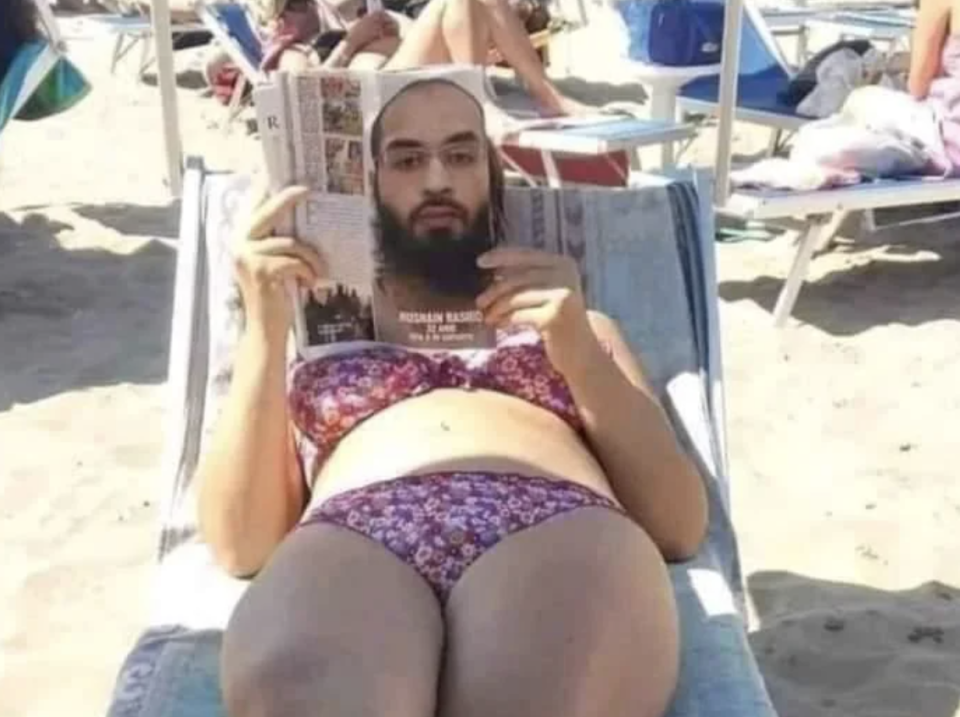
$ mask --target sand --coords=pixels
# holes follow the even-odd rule
[[[795,313],[799,321],[783,332],[773,330],[769,314],[792,254],[789,239],[718,245],[734,506],[751,604],[751,640],[782,717],[949,717],[957,714],[960,697],[960,484],[956,479],[956,421],[960,411],[960,303],[958,223],[907,227],[858,238],[854,224],[834,252],[816,259]],[[53,717],[103,714],[117,668],[143,625],[157,531],[158,471],[177,215],[162,182],[164,166],[155,78],[136,83],[131,63],[108,75],[111,44],[87,18],[63,23],[74,58],[94,81],[96,90],[81,106],[63,116],[35,124],[16,123],[4,133],[0,177],[0,534],[5,556],[0,578],[0,713],[6,717]],[[223,109],[199,89],[200,52],[179,54],[181,122],[187,152],[202,152],[213,167],[242,170],[257,165],[257,144],[241,127],[222,133]],[[736,148],[746,153],[764,147],[765,133],[739,126]],[[636,86],[604,88],[618,98],[640,98]],[[709,132],[691,156],[710,162]]]

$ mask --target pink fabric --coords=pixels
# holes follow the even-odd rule
[[[625,514],[613,501],[576,483],[522,475],[475,472],[456,472],[397,478],[336,495],[308,514],[300,525],[327,524],[349,529],[379,543],[416,570],[429,584],[441,602],[445,602],[456,582],[479,557],[506,537],[560,515],[585,507],[601,507]]]
[[[927,99],[939,117],[944,147],[954,174],[960,173],[960,35],[954,34],[948,36],[942,51],[942,74],[932,82]]]
[[[493,391],[513,396],[553,413],[577,431],[582,430],[582,423],[571,393],[564,379],[552,366],[541,342],[506,345],[504,341],[495,350],[478,352],[470,363],[459,355],[449,353],[423,354],[392,346],[378,346],[329,356],[297,364],[292,370],[288,397],[292,422],[317,452],[305,461],[304,474],[310,477],[350,431],[365,420],[398,402],[444,388]]]

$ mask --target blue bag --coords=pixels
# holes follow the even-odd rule
[[[638,61],[669,66],[691,66],[719,64],[721,59],[724,16],[724,7],[723,3],[692,0],[622,0],[617,7],[628,28],[630,39],[629,58]]]

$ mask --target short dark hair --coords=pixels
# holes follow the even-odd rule
[[[375,185],[378,178],[383,137],[383,119],[388,109],[406,92],[428,86],[438,86],[451,87],[459,91],[476,105],[481,118],[484,116],[482,105],[473,94],[455,82],[441,78],[430,78],[412,82],[401,89],[383,105],[375,118],[370,131],[370,147],[373,160],[373,177]],[[491,217],[491,231],[497,240],[503,239],[506,227],[504,200],[505,175],[497,147],[486,136],[484,130],[484,137],[490,180],[490,196],[489,201]]]

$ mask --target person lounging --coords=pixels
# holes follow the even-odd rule
[[[365,14],[351,21],[325,0],[278,0],[275,23],[262,66],[266,70],[298,71],[312,67],[401,70],[448,63],[482,65],[490,64],[492,50],[513,69],[542,112],[549,115],[579,114],[584,110],[580,104],[562,95],[548,76],[520,18],[506,0],[430,0],[414,20],[404,19],[403,28],[395,15],[382,11]]]
[[[789,159],[766,160],[731,175],[732,182],[743,186],[768,186],[791,189],[809,189],[858,183],[865,178],[892,178],[922,175],[948,177],[960,175],[960,0],[920,0],[912,44],[906,91],[875,85],[860,87],[851,91],[838,114],[803,125],[795,138]]]
[[[705,488],[614,320],[586,309],[575,262],[559,255],[508,246],[509,227],[503,220],[503,177],[477,100],[452,82],[435,79],[409,84],[382,108],[371,129],[377,252],[387,270],[403,270],[440,292],[476,286],[474,304],[499,337],[495,349],[426,353],[378,343],[346,344],[288,367],[285,350],[292,317],[286,281],[312,287],[325,273],[322,257],[304,244],[273,232],[307,191],[293,186],[253,203],[248,221],[238,237],[236,264],[246,319],[226,404],[197,472],[200,529],[219,563],[232,574],[253,579],[226,627],[222,656],[222,689],[230,717],[322,715],[378,716],[658,717],[664,713],[677,681],[679,636],[676,608],[665,563],[694,556],[707,528]]]

